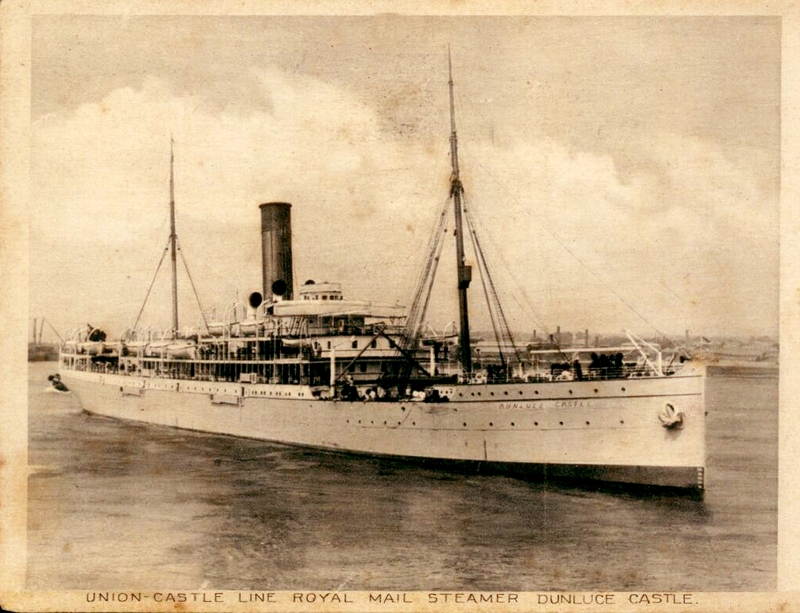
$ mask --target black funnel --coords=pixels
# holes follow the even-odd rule
[[[268,297],[274,295],[274,288],[286,288],[282,293],[282,297],[287,300],[291,300],[293,296],[292,248],[291,237],[291,204],[280,202],[260,204],[261,215],[263,296]]]

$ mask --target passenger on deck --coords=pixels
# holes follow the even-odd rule
[[[88,340],[92,342],[106,341],[106,333],[99,329],[96,329],[91,326],[91,324],[87,324],[90,334],[89,332]]]
[[[623,353],[617,353],[614,360],[613,374],[614,378],[623,378]]]
[[[576,359],[573,363],[573,369],[575,377],[575,379],[580,380],[584,379],[583,378],[582,367],[579,360]]]
[[[571,371],[571,366],[568,361],[564,363],[555,363],[551,365],[551,378],[558,378],[563,371]]]
[[[355,385],[354,385],[352,377],[348,375],[342,387],[341,394],[342,400],[347,401],[359,401],[359,396],[358,391]]]
[[[608,355],[602,354],[599,358],[598,362],[599,368],[600,378],[605,379],[609,378],[609,370],[612,365],[612,362]]]
[[[599,378],[599,358],[597,354],[593,352],[591,355],[591,361],[589,367],[589,378]]]
[[[433,388],[426,391],[425,398],[424,402],[440,402],[441,398],[438,389]]]

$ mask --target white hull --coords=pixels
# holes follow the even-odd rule
[[[174,427],[361,454],[551,467],[550,474],[703,490],[705,451],[704,374],[697,371],[680,376],[628,379],[457,386],[446,388],[451,402],[350,402],[314,399],[308,386],[174,380],[63,370],[62,379],[79,398],[86,411],[106,416]],[[684,416],[681,428],[666,428],[658,417],[668,403]]]

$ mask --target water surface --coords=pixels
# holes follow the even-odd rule
[[[255,590],[271,589],[434,590],[624,590],[749,591],[776,589],[778,382],[776,378],[709,377],[707,387],[708,433],[707,491],[704,499],[602,492],[500,476],[449,473],[401,463],[314,452],[257,441],[116,421],[83,413],[75,397],[44,393],[54,363],[30,364],[28,587],[32,589],[153,589],[157,588]]]

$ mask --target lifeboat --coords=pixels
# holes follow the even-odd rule
[[[166,346],[166,352],[168,357],[174,359],[189,359],[193,360],[197,358],[197,345],[191,341],[175,341]]]
[[[239,336],[257,336],[258,334],[260,324],[257,320],[253,319],[248,319],[241,321],[237,324],[239,333]]]
[[[210,335],[216,337],[221,337],[224,335],[226,326],[223,322],[207,322],[207,328]]]
[[[102,341],[87,341],[77,344],[78,352],[94,356],[102,354],[105,348],[105,343]]]

